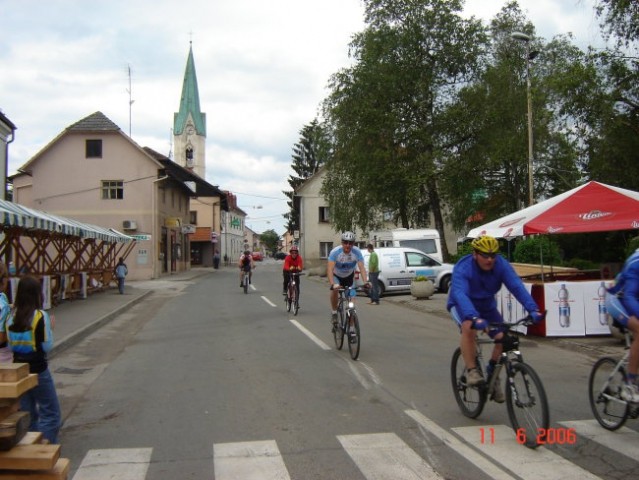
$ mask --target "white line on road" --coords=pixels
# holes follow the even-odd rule
[[[394,433],[380,433],[378,434],[354,435],[345,435],[337,437],[343,447],[356,464],[367,480],[377,479],[414,480],[442,479],[428,464]]]
[[[483,429],[491,431],[490,440],[483,443],[478,441],[479,435],[478,426],[453,428],[452,430],[464,438],[468,442],[472,442],[477,449],[494,459],[497,463],[514,472],[524,480],[562,480],[566,479],[583,480],[600,479],[586,470],[543,447],[531,449],[519,444],[512,429],[505,425],[483,426]]]
[[[216,480],[291,480],[277,445],[274,440],[214,444],[213,450],[214,462],[214,473]]]
[[[613,432],[603,429],[596,420],[571,421],[557,422],[569,428],[575,428],[578,436],[582,436],[587,438],[624,455],[634,460],[637,458],[637,447],[639,444],[639,434],[633,430],[626,427],[622,427],[618,430]]]
[[[428,418],[416,410],[406,410],[405,413],[416,421],[418,424],[455,451],[464,458],[486,473],[491,479],[508,480],[514,480],[514,477],[504,471],[480,454],[455,437]]]
[[[324,350],[331,350],[331,348],[307,329],[301,325],[298,321],[291,319],[290,318],[290,322],[315,343]]]
[[[267,297],[263,296],[260,297],[268,304],[273,307],[276,307],[277,305],[269,300]]]
[[[95,449],[89,450],[83,459],[81,464],[72,480],[101,480],[111,478],[116,478],[119,480],[144,480],[146,476],[152,453],[152,448],[130,448],[126,449]]]

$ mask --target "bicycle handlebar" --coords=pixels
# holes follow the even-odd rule
[[[528,316],[522,318],[518,320],[513,323],[499,322],[488,322],[489,327],[505,327],[509,331],[514,329],[519,326],[531,326],[536,324],[533,319],[531,314],[526,315]],[[544,320],[547,314],[547,310],[545,310],[541,313],[541,317],[540,321]]]

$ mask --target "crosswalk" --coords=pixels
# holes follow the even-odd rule
[[[485,425],[444,429],[416,410],[406,410],[405,414],[414,420],[423,433],[440,441],[483,472],[490,478],[502,480],[562,479],[595,480],[598,476],[545,447],[531,449],[518,445],[511,427],[504,425]],[[434,480],[443,478],[430,463],[393,432],[338,435],[337,440],[366,480]],[[211,477],[217,480],[291,480],[285,460],[275,440],[254,441],[214,444]],[[71,480],[92,480],[112,478],[120,480],[145,480],[153,452],[151,448],[89,450]],[[639,433],[625,426],[614,433],[603,429],[593,420],[559,422],[558,430],[575,432],[568,440],[572,443],[594,442],[631,459],[639,464]],[[565,444],[567,437],[563,436],[561,441]]]

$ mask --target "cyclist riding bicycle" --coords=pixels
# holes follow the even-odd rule
[[[639,402],[639,282],[639,248],[626,260],[621,272],[618,276],[615,286],[609,289],[606,295],[605,304],[608,312],[614,320],[632,332],[633,336],[628,363],[626,383],[621,392],[621,397],[625,400],[631,402]]]
[[[298,246],[293,245],[290,250],[289,254],[285,258],[283,266],[283,295],[287,295],[287,290],[288,284],[290,277],[290,272],[295,272],[300,273],[303,269],[303,262],[302,258],[299,254]],[[297,283],[297,291],[300,292],[300,280],[298,276]]]
[[[252,271],[255,267],[254,261],[250,251],[246,250],[240,257],[238,265],[240,269],[240,288],[244,287],[243,286],[243,280],[244,272],[247,271],[249,272],[249,283],[253,282],[252,281]]]
[[[504,284],[531,315],[535,323],[539,322],[543,317],[536,303],[508,261],[498,254],[499,244],[495,238],[488,236],[481,236],[472,241],[473,252],[461,258],[454,266],[447,307],[461,331],[460,347],[467,371],[466,380],[468,385],[482,384],[486,380],[477,368],[475,355],[477,331],[486,329],[491,338],[500,340],[504,333],[497,327],[490,327],[490,323],[505,323],[497,308],[495,296]],[[486,374],[490,376],[503,350],[502,344],[495,343]],[[506,399],[498,378],[497,379],[492,399],[500,404]]]
[[[331,320],[333,325],[337,325],[338,287],[349,287],[353,285],[355,270],[358,266],[361,277],[368,288],[369,284],[367,280],[363,254],[359,248],[354,246],[356,236],[354,232],[347,231],[342,233],[341,237],[342,245],[332,249],[328,256],[327,273],[328,280],[331,285],[330,300],[332,311]]]

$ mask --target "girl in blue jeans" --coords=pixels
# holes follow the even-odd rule
[[[29,363],[30,373],[38,375],[38,385],[24,393],[20,399],[21,410],[30,412],[30,430],[42,432],[45,443],[57,444],[59,431],[61,426],[61,413],[58,399],[52,376],[48,367],[47,356],[53,345],[52,322],[47,312],[42,309],[42,295],[40,282],[33,277],[27,276],[21,279],[18,285],[13,311],[7,320],[6,325],[7,341],[13,353],[13,363]]]

